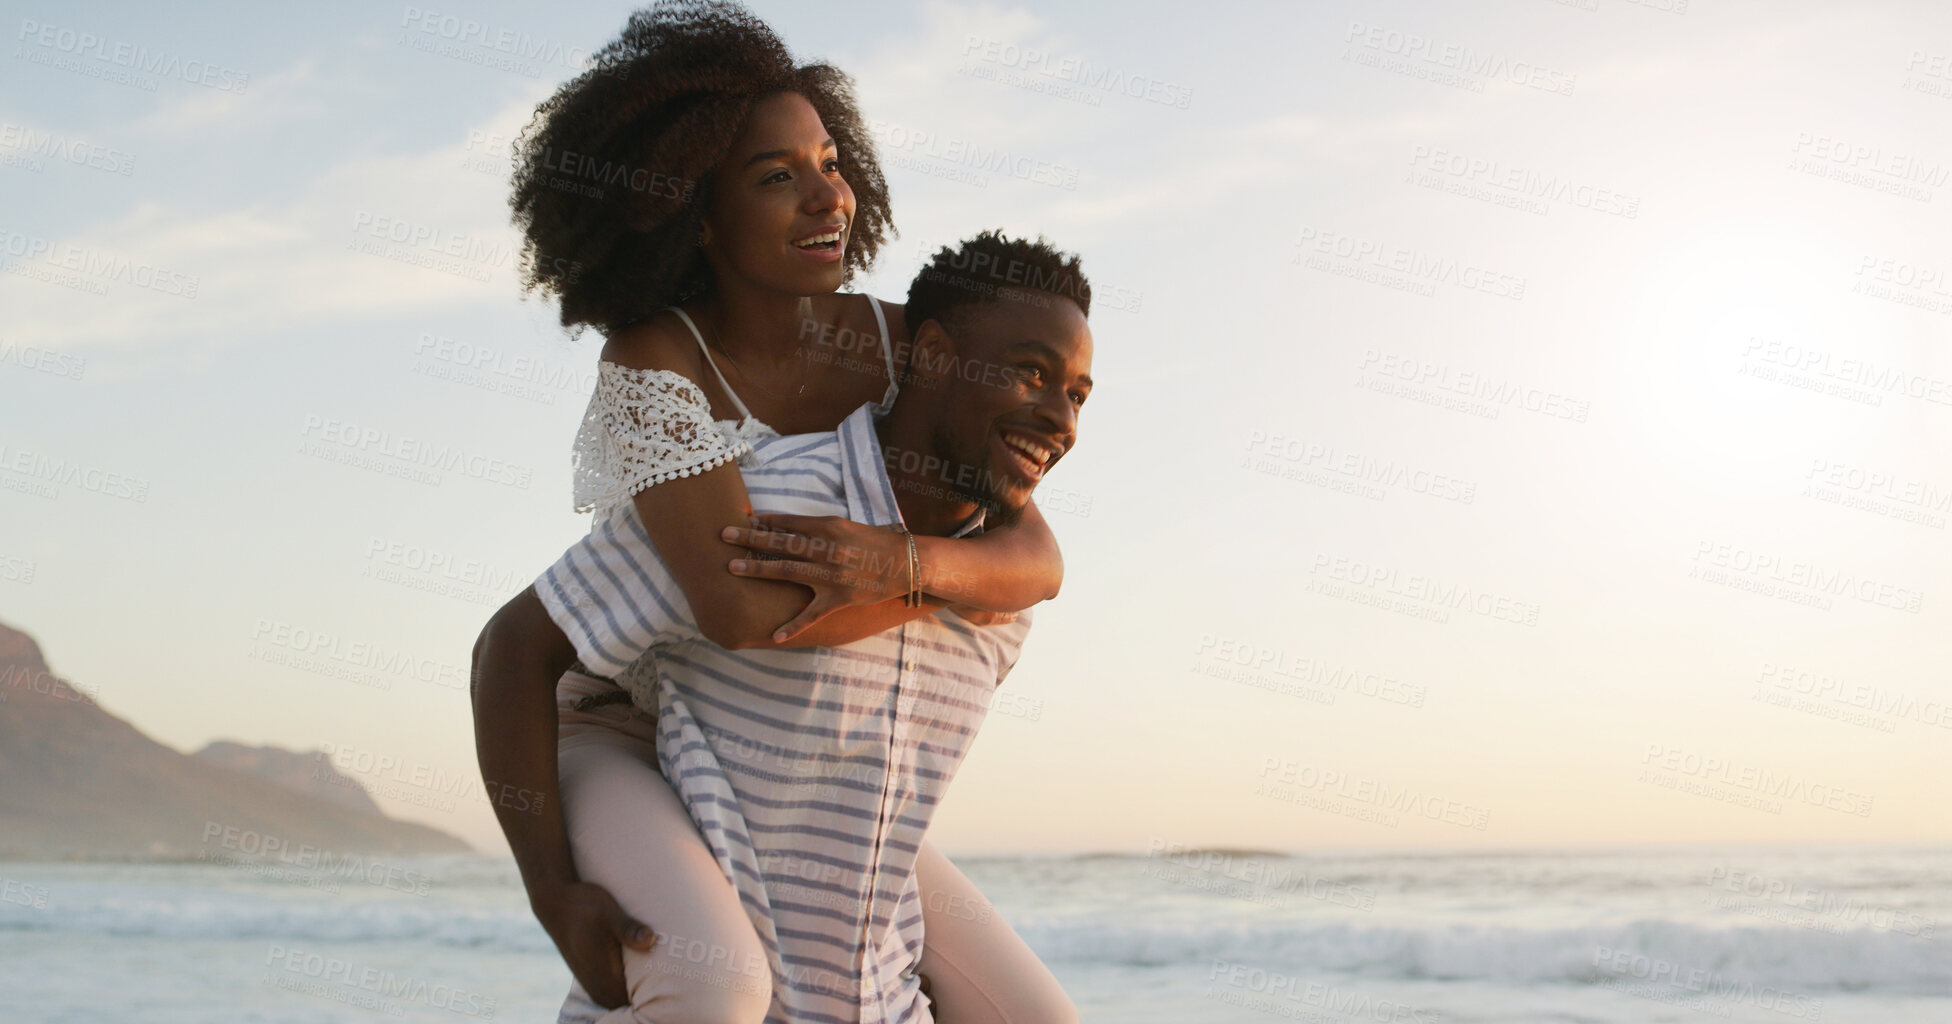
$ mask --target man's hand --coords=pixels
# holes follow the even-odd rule
[[[546,898],[531,901],[535,914],[557,946],[573,975],[593,1000],[608,1009],[628,1004],[630,998],[622,962],[622,946],[648,951],[657,939],[651,929],[630,917],[604,888],[590,883],[576,882],[552,891]]]

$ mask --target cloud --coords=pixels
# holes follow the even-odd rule
[[[421,152],[354,157],[319,171],[290,202],[274,204],[255,197],[214,212],[181,202],[146,200],[109,219],[49,237],[14,236],[0,283],[0,301],[8,308],[11,339],[56,349],[123,351],[249,342],[264,324],[299,318],[338,320],[515,299],[519,237],[507,219],[507,141],[527,121],[533,102],[517,101],[448,142]],[[192,125],[215,108],[199,103],[158,114],[149,125]],[[272,81],[305,83],[312,72],[302,67]],[[275,89],[264,101],[246,101],[245,110],[260,102],[277,107]]]

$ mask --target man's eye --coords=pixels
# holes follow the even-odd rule
[[[1023,366],[1018,369],[1019,377],[1026,386],[1035,387],[1041,387],[1043,377],[1042,372],[1039,368],[1032,366]]]
[[[1085,403],[1087,396],[1081,392],[1072,392],[1070,396],[1074,406],[1081,408]]]

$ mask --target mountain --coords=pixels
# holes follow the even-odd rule
[[[290,790],[314,796],[356,810],[372,814],[382,814],[380,808],[357,781],[337,771],[323,752],[300,753],[275,747],[250,747],[230,741],[212,741],[193,755],[197,759],[241,773],[255,775]]]
[[[468,852],[467,843],[433,827],[385,817],[353,780],[315,772],[316,757],[282,750],[217,743],[192,757],[151,739],[50,670],[36,641],[0,623],[0,790],[0,858],[78,858],[245,859],[263,849],[312,849],[338,854]]]

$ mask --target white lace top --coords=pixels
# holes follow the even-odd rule
[[[597,382],[572,450],[574,510],[596,513],[593,526],[630,507],[635,494],[658,483],[701,473],[733,460],[747,464],[754,441],[779,434],[752,414],[722,376],[696,325],[683,310],[669,306],[691,330],[718,381],[743,418],[714,421],[706,395],[696,383],[673,371],[632,368],[606,361],[599,362]],[[879,327],[889,383],[877,412],[887,412],[898,390],[887,323],[877,300],[868,296]]]

